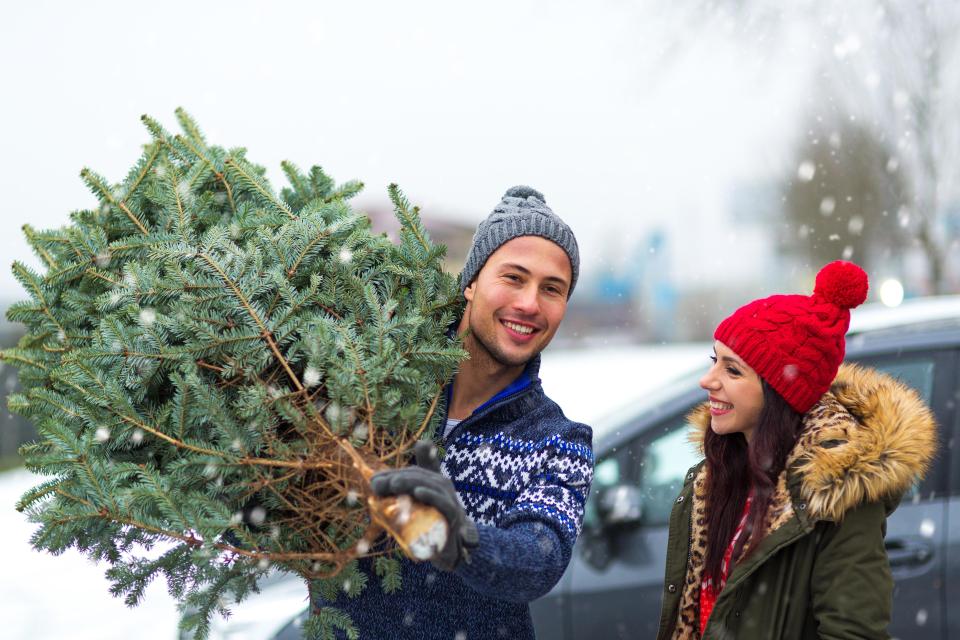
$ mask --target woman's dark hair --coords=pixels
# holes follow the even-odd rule
[[[752,433],[752,446],[748,447],[745,436],[741,433],[719,435],[707,428],[703,446],[707,460],[706,513],[707,546],[704,570],[704,577],[713,579],[715,585],[719,583],[723,558],[742,516],[751,485],[755,493],[744,531],[734,550],[733,561],[737,561],[745,543],[749,541],[751,550],[756,549],[764,534],[764,521],[775,491],[778,477],[784,468],[787,456],[797,441],[802,424],[802,415],[795,410],[771,387],[761,378],[763,394],[763,406],[756,426]]]

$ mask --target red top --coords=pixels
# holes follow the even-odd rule
[[[733,551],[745,528],[753,496],[752,491],[747,498],[741,519],[725,552],[721,566],[720,583],[718,588],[710,578],[704,578],[701,584],[699,603],[700,609],[699,629],[702,636],[717,599],[727,580]]]

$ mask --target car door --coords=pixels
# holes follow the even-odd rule
[[[613,452],[597,462],[593,489],[585,511],[585,527],[575,550],[570,569],[569,626],[571,640],[585,640],[653,637],[657,629],[662,590],[669,517],[673,502],[681,489],[687,470],[699,460],[699,454],[686,438],[690,427],[684,417],[703,393],[695,393],[676,405],[651,426],[647,426]],[[602,529],[596,504],[604,489],[619,485],[638,487],[642,505],[639,524]]]
[[[859,362],[894,376],[917,390],[934,411],[941,429],[940,438],[941,450],[927,476],[905,495],[900,505],[888,520],[885,544],[895,584],[890,634],[901,640],[955,637],[945,635],[946,593],[944,582],[946,563],[949,451],[944,445],[950,441],[948,430],[952,427],[954,407],[949,401],[955,391],[956,351],[948,350],[907,352],[899,351],[860,357]]]
[[[571,562],[566,602],[569,615],[570,640],[593,640],[601,638],[653,637],[658,625],[669,515],[687,469],[700,458],[687,441],[688,424],[685,417],[701,395],[694,395],[663,413],[656,423],[633,427],[638,433],[597,462],[592,494],[586,508],[584,529]],[[946,591],[944,585],[946,531],[946,456],[941,453],[927,477],[910,491],[888,522],[887,548],[895,581],[892,636],[901,640],[916,638],[943,638]],[[940,424],[953,424],[951,398],[954,391],[955,351],[877,353],[857,359],[862,363],[888,373],[917,389],[936,412]],[[600,527],[596,503],[604,488],[627,483],[639,488],[644,502],[640,524],[611,530]]]
[[[960,440],[960,348],[954,352],[954,369],[952,393],[946,400],[947,407],[953,411],[952,430],[941,442],[941,456],[949,470],[949,494],[947,498],[946,558],[946,569],[944,573],[944,596],[943,601],[946,612],[946,628],[943,638],[960,638],[960,600],[960,451],[957,447]]]

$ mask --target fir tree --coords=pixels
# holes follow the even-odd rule
[[[29,468],[51,479],[25,493],[17,506],[39,525],[31,543],[56,555],[71,547],[108,564],[113,593],[136,605],[150,581],[161,575],[187,612],[181,626],[205,637],[211,613],[224,611],[226,599],[243,599],[271,567],[296,574],[320,592],[348,585],[351,596],[366,587],[367,577],[357,569],[356,558],[373,554],[382,589],[400,589],[397,546],[378,542],[385,529],[408,555],[425,558],[446,532],[439,512],[398,500],[372,498],[367,480],[376,469],[405,465],[408,449],[435,429],[442,387],[465,354],[448,330],[460,309],[456,281],[440,267],[445,247],[432,245],[415,209],[393,185],[388,191],[401,224],[399,245],[371,232],[369,219],[347,203],[363,186],[354,181],[338,186],[317,166],[305,174],[288,162],[281,166],[291,185],[278,195],[242,148],[226,149],[208,144],[190,116],[177,110],[182,133],[174,136],[145,115],[152,140],[122,183],[114,185],[87,168],[80,175],[100,201],[98,208],[74,212],[66,228],[40,232],[25,226],[26,237],[46,267],[40,274],[17,262],[12,269],[31,298],[8,309],[8,319],[25,324],[29,331],[16,348],[0,353],[1,360],[18,367],[23,393],[10,396],[9,407],[36,424],[40,439],[20,450]],[[314,610],[304,627],[309,637],[331,637],[335,628],[356,637],[349,619],[335,609]]]

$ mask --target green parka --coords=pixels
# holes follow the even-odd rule
[[[853,365],[843,365],[828,393],[803,417],[803,431],[778,481],[762,541],[736,564],[717,600],[704,634],[703,640],[740,640],[873,639],[888,638],[893,583],[884,547],[885,521],[915,480],[925,472],[936,448],[936,425],[932,413],[914,390],[883,374]],[[706,546],[705,508],[706,464],[702,462],[690,470],[671,514],[663,600],[657,640],[699,639],[699,591]],[[704,405],[692,414],[695,441],[701,442],[710,421],[709,409]]]

